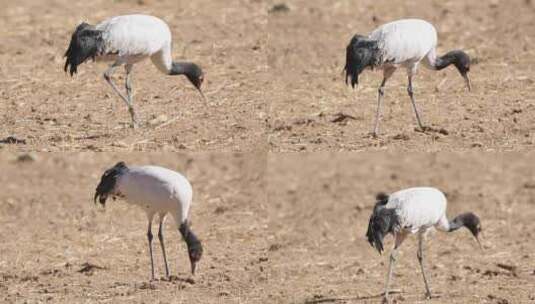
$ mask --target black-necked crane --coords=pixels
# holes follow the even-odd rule
[[[383,239],[388,234],[392,234],[394,238],[394,245],[390,255],[390,260],[384,294],[384,300],[389,303],[389,286],[396,260],[399,247],[409,234],[418,234],[418,247],[417,256],[421,269],[426,291],[426,297],[430,299],[431,293],[423,261],[424,255],[423,245],[427,232],[434,227],[442,231],[451,232],[465,226],[469,230],[481,246],[478,236],[481,231],[481,223],[479,217],[472,212],[462,213],[450,221],[446,216],[447,200],[444,194],[439,189],[428,187],[416,187],[402,190],[388,195],[381,193],[376,196],[377,201],[370,219],[366,236],[370,244],[382,254],[383,248]]]
[[[454,65],[465,80],[468,90],[472,90],[468,73],[470,69],[470,57],[464,52],[460,50],[453,50],[442,56],[437,56],[436,52],[437,40],[437,32],[433,25],[426,21],[418,19],[403,19],[385,24],[372,31],[368,36],[354,35],[346,49],[346,61],[345,68],[347,85],[350,78],[352,88],[358,85],[358,75],[367,68],[374,69],[381,69],[383,73],[383,79],[378,89],[378,102],[374,127],[372,135],[377,137],[378,131],[382,100],[384,96],[384,88],[387,81],[399,67],[407,68],[408,80],[407,90],[421,131],[427,130],[423,125],[413,95],[412,79],[416,72],[419,63],[423,60],[425,66],[433,70],[441,70],[452,64]]]
[[[159,224],[158,237],[161,245],[165,266],[166,277],[169,277],[169,272],[163,236],[163,226],[166,215],[171,213],[187,246],[192,275],[195,274],[196,265],[202,257],[203,249],[200,241],[190,228],[188,216],[192,201],[192,188],[188,180],[182,175],[172,170],[157,166],[128,166],[123,162],[119,162],[113,167],[105,171],[96,189],[94,201],[98,200],[104,207],[108,197],[117,198],[122,198],[131,204],[140,206],[146,213],[148,220],[148,229],[147,233],[151,263],[151,279],[154,280],[154,267],[152,247],[153,236],[151,230],[152,222],[155,215],[159,214]]]
[[[66,60],[64,68],[65,72],[69,71],[71,76],[76,73],[79,65],[89,59],[113,62],[104,73],[104,78],[114,90],[127,105],[132,121],[132,128],[138,125],[132,97],[131,72],[135,63],[150,57],[154,65],[163,73],[167,75],[184,75],[200,93],[204,101],[201,88],[204,78],[203,70],[196,64],[191,62],[174,62],[171,56],[172,40],[170,29],[164,21],[154,16],[136,14],[112,17],[94,26],[84,22],[77,26],[73,34],[68,48],[65,54]],[[112,80],[112,75],[116,68],[125,65],[126,77],[125,82],[126,96],[121,92]]]

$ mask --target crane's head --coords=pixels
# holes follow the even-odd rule
[[[115,186],[117,182],[118,177],[128,170],[128,168],[124,161],[119,162],[113,167],[105,171],[101,178],[101,180],[96,189],[94,197],[95,204],[98,198],[101,205],[104,206],[109,195],[113,195],[115,192]]]
[[[187,221],[180,225],[179,230],[183,237],[183,238],[187,245],[188,251],[188,255],[190,260],[192,275],[196,274],[195,273],[197,263],[200,261],[203,253],[203,249],[202,245],[200,241],[197,237],[191,230]]]
[[[351,85],[354,89],[358,82],[358,75],[367,67],[374,67],[379,51],[378,42],[360,35],[355,35],[351,40],[346,49],[346,63],[344,69],[346,72],[346,77],[345,81],[347,86],[349,78],[351,81]]]
[[[464,79],[467,87],[470,92],[471,88],[471,82],[468,73],[470,71],[471,61],[469,55],[464,52],[460,50],[456,50],[449,52],[448,55],[452,56],[452,61],[455,66],[461,75]]]
[[[190,62],[173,62],[170,75],[185,75],[187,78],[194,86],[199,92],[205,101],[205,97],[201,90],[201,87],[204,80],[204,74],[201,68],[197,64]]]
[[[481,222],[478,216],[471,212],[469,212],[458,215],[453,221],[467,228],[472,234],[475,238],[481,248],[481,244],[479,239],[479,235],[482,230],[481,223]]]

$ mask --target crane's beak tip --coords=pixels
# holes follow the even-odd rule
[[[195,276],[196,264],[197,263],[193,262],[191,264],[191,270],[192,276]]]
[[[475,238],[478,244],[480,249],[483,251],[484,249],[480,241],[479,237],[476,236]]]
[[[472,89],[470,77],[469,78],[468,73],[467,73],[463,75],[463,77],[465,80],[465,81],[468,91],[471,91]]]
[[[203,100],[203,102],[207,103],[207,101],[208,101],[206,97],[200,88],[197,88],[198,91],[200,95],[202,100]]]

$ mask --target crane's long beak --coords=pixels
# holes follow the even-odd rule
[[[480,238],[476,236],[475,238],[481,250],[483,250],[482,244],[481,243],[479,239]]]
[[[463,77],[465,80],[466,85],[469,91],[471,91],[472,87],[471,86],[471,81],[468,75],[468,73],[465,73],[463,76]]]
[[[203,101],[206,105],[207,102],[207,99],[200,88],[197,88],[197,89],[201,96]]]
[[[195,275],[196,266],[196,262],[191,262],[191,267],[192,275]]]

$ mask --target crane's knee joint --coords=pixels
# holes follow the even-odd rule
[[[411,98],[413,95],[413,91],[412,87],[409,86],[407,89],[408,94]]]
[[[419,250],[417,253],[417,257],[419,261],[422,261],[423,260],[423,256],[421,252]]]
[[[151,231],[149,230],[147,233],[147,237],[150,243],[153,239],[153,235]]]
[[[383,88],[382,86],[378,88],[378,93],[379,95],[384,96],[384,86]]]
[[[161,242],[163,239],[163,234],[161,228],[158,233],[158,237]]]
[[[111,82],[111,77],[106,71],[103,75],[104,79],[109,82],[110,80]]]

